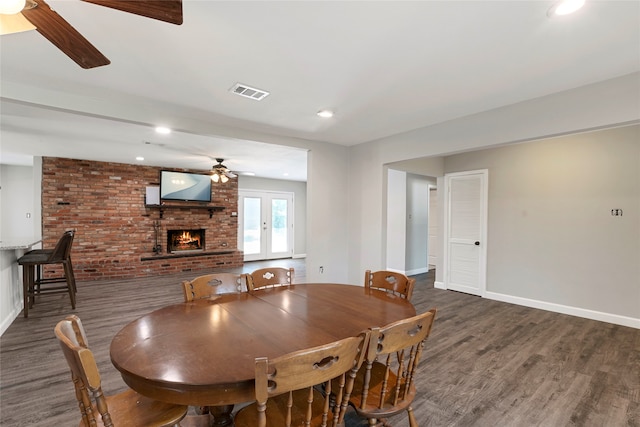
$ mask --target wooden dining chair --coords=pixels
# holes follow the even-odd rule
[[[294,275],[294,268],[272,267],[266,268],[258,269],[247,275],[247,284],[249,292],[262,288],[267,288],[281,286],[287,286],[293,283]]]
[[[314,426],[342,426],[355,376],[364,359],[365,352],[369,340],[370,330],[357,337],[351,337],[320,346],[295,352],[269,360],[265,357],[255,358],[255,392],[256,402],[239,410],[234,419],[236,427]]]
[[[410,427],[418,427],[411,405],[416,395],[414,376],[420,361],[425,341],[430,333],[436,313],[436,308],[425,313],[389,324],[381,328],[373,328],[372,331],[365,361],[357,374],[351,396],[350,402],[361,417],[367,418],[370,426],[387,425],[384,419],[407,411]]]
[[[384,290],[405,299],[410,300],[412,296],[413,290],[415,283],[415,279],[407,277],[406,275],[393,271],[383,270],[372,272],[369,270],[365,271],[364,288]]]
[[[28,317],[28,310],[34,306],[36,296],[53,293],[69,293],[72,309],[75,309],[76,300],[75,295],[77,291],[71,258],[71,250],[75,234],[75,230],[69,230],[64,232],[53,249],[37,249],[28,252],[18,259],[17,263],[23,267],[23,287],[24,317]],[[47,277],[42,271],[43,267],[57,265],[62,267],[62,276],[54,272],[52,276]]]
[[[186,415],[188,407],[156,401],[143,396],[130,389],[115,395],[105,397],[101,387],[101,379],[93,353],[89,350],[87,337],[80,320],[77,316],[71,315],[56,324],[55,333],[70,369],[76,397],[82,416],[80,426],[102,426],[106,427],[131,426],[160,427],[177,425]]]
[[[189,302],[195,299],[206,299],[216,295],[232,293],[247,292],[246,274],[222,273],[214,273],[197,277],[190,281],[186,280],[182,282],[184,297],[185,302]]]

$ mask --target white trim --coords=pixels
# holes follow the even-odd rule
[[[441,281],[435,281],[434,284],[434,288],[443,290],[447,290],[445,283]]]
[[[422,267],[424,268],[420,268],[406,271],[404,274],[408,276],[416,275],[419,274],[426,273],[429,271],[427,267]]]
[[[5,332],[18,317],[23,308],[23,302],[22,300],[13,305],[14,307],[8,315],[2,322],[0,325],[0,337]]]
[[[304,254],[295,254],[291,257],[295,259],[300,258],[305,258],[307,257],[306,253],[302,253]]]
[[[608,313],[559,304],[536,300],[514,296],[493,292],[486,292],[485,297],[493,300],[505,302],[528,307],[559,313],[600,321],[640,329],[640,319]],[[434,287],[440,288],[434,284]]]

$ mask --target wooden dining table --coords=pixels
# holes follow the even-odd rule
[[[273,358],[295,351],[325,344],[357,334],[371,327],[380,326],[415,315],[415,308],[409,301],[380,290],[368,290],[361,286],[334,284],[309,283],[216,296],[191,302],[174,304],[149,313],[128,324],[114,336],[110,349],[111,360],[127,385],[141,394],[161,401],[196,406],[212,406],[224,408],[215,420],[222,425],[229,422],[232,405],[254,400],[255,357]]]

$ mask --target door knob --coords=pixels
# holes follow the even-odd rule
[[[480,244],[480,242],[479,241],[475,241],[474,245],[475,244],[477,246],[481,245]]]

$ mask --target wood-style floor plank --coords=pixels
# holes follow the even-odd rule
[[[640,330],[488,300],[461,293],[434,289],[432,273],[418,275],[413,300],[419,313],[437,306],[438,314],[417,375],[418,395],[413,405],[419,426],[554,426],[640,426]],[[54,325],[68,313],[75,313],[82,319],[103,378],[103,388],[107,394],[121,391],[126,386],[109,360],[109,344],[116,332],[129,322],[150,311],[183,300],[179,281],[203,274],[187,272],[179,275],[131,280],[117,280],[78,283],[78,302],[76,311],[71,310],[67,295],[50,295],[40,299],[26,320],[19,316],[0,339],[0,425],[4,427],[32,426],[37,427],[77,426],[79,416],[68,369],[53,333]],[[294,265],[297,283],[304,283],[306,275],[304,260],[279,260],[266,265]],[[347,420],[347,427],[359,427],[368,425],[351,413]],[[404,413],[389,420],[396,426],[408,426]],[[248,272],[264,265],[259,263],[247,263],[241,271]]]

